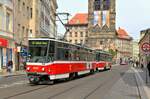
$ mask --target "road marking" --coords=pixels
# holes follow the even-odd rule
[[[28,81],[24,80],[26,81],[21,81],[15,82],[11,84],[4,84],[0,85],[0,89],[5,88],[12,87],[18,85],[20,85],[28,83]]]

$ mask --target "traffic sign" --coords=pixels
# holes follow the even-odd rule
[[[141,47],[144,52],[150,52],[150,43],[144,42],[146,43],[143,43]]]

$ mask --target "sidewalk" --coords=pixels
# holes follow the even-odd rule
[[[142,98],[143,99],[148,99],[144,97],[146,96],[144,96],[145,94],[148,98],[149,99],[150,99],[150,78],[148,77],[148,73],[146,76],[146,70],[148,69],[144,68],[143,69],[139,68],[133,68],[132,66],[132,70],[135,72],[137,81],[138,81],[138,84]]]
[[[137,84],[135,76],[135,72],[131,69],[129,69],[129,70],[124,73],[125,72],[120,72],[120,74],[121,78],[115,83],[107,94],[108,95],[103,98],[106,99],[111,99],[109,98],[114,99],[148,99],[146,95],[147,94],[142,93],[142,94],[140,93],[138,88],[139,86],[137,88]]]
[[[0,77],[7,77],[14,76],[25,75],[27,73],[23,70],[19,71],[15,71],[11,73],[5,72],[0,72]]]

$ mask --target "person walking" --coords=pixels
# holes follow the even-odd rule
[[[7,72],[11,73],[12,67],[13,69],[13,64],[12,60],[9,60],[7,64]]]
[[[147,67],[149,74],[149,78],[150,76],[150,60],[147,65]]]

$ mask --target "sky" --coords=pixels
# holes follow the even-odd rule
[[[119,26],[120,27],[126,30],[129,34],[131,36],[135,39],[139,39],[140,33],[141,30],[145,29],[150,28],[150,0],[116,0],[116,28],[117,30]],[[74,16],[77,13],[87,13],[88,11],[88,0],[57,0],[58,6],[57,12],[67,12],[71,14],[70,18]],[[62,35],[65,31],[64,27],[58,22],[57,21],[58,25],[58,33],[62,33]],[[62,16],[61,18],[63,19]]]

